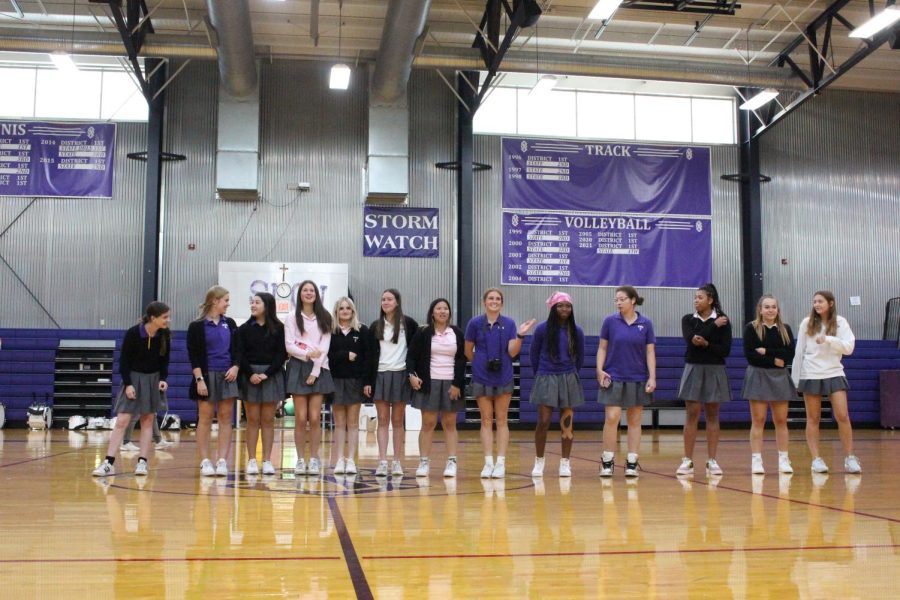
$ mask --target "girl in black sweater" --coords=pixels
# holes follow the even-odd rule
[[[359,322],[356,307],[349,297],[341,297],[334,305],[335,322],[328,354],[328,360],[334,385],[334,393],[332,406],[335,428],[334,435],[335,447],[338,457],[334,469],[335,474],[355,475],[358,471],[355,462],[359,438],[358,424],[361,405],[363,401],[363,383],[365,378],[367,354],[370,337],[368,328]],[[347,453],[345,458],[344,449],[345,439],[347,443]],[[371,396],[370,388],[367,395]]]
[[[111,434],[106,458],[92,473],[97,477],[115,475],[114,463],[116,455],[130,421],[135,416],[139,416],[141,426],[140,455],[134,474],[138,476],[146,476],[148,472],[147,458],[150,453],[153,424],[157,412],[167,409],[166,397],[169,357],[171,343],[169,331],[170,308],[162,302],[152,302],[147,307],[140,323],[127,330],[122,344],[119,365],[122,382],[115,406],[117,416],[115,428]]]

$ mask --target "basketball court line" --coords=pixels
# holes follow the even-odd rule
[[[343,558],[339,556],[292,556],[288,557],[270,556],[242,557],[224,557],[212,556],[210,557],[164,557],[130,558],[101,557],[93,558],[60,558],[38,559],[0,559],[0,564],[43,564],[72,563],[161,563],[224,562],[270,562],[274,561],[283,562],[310,561],[339,561]]]
[[[69,451],[53,454],[49,454],[44,456],[20,461],[11,463],[0,464],[0,469],[37,461],[45,460],[46,459],[64,455],[79,452],[79,450],[69,450]]]
[[[335,497],[328,497],[328,503],[345,560],[354,589],[358,598],[369,600],[374,598],[350,535],[336,501]]]

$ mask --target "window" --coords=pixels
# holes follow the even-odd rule
[[[692,114],[693,142],[734,144],[735,140],[735,112],[734,101],[729,99],[692,98]]]
[[[498,87],[493,89],[476,113],[473,122],[474,130],[482,133],[505,134],[517,134],[517,101],[516,96],[517,90],[513,88],[504,88]]]
[[[68,73],[53,69],[39,69],[37,75],[35,111],[34,116],[38,118],[93,119],[99,118],[99,112],[101,89],[101,73],[96,71],[80,71]]]
[[[659,141],[692,142],[691,114],[691,99],[684,97],[650,96],[636,95],[635,100],[635,132],[637,139]]]
[[[609,139],[624,139],[631,140],[635,138],[634,104],[634,96],[630,94],[578,93],[577,98],[578,124],[578,137]]]
[[[576,137],[576,107],[575,92],[561,91],[553,91],[537,94],[531,94],[531,89],[519,89],[518,90],[518,134],[570,137]]]
[[[148,120],[148,105],[143,95],[130,74],[125,72],[104,71],[103,80],[100,116],[103,119],[144,121]]]
[[[0,116],[9,117],[33,117],[34,105],[36,72],[34,69],[0,68],[0,79],[3,83],[3,92],[0,96]]]

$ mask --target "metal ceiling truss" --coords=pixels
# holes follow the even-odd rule
[[[849,4],[851,0],[836,0],[810,23],[797,37],[785,46],[774,60],[770,63],[770,67],[787,67],[808,87],[784,106],[771,103],[767,110],[755,113],[761,125],[754,134],[755,138],[798,107],[812,96],[816,95],[886,43],[890,43],[896,49],[900,40],[900,23],[885,29],[868,39],[861,40],[863,45],[839,65],[835,65],[828,60],[829,52],[833,55],[832,35],[835,21],[849,32],[857,26],[839,13]],[[808,47],[808,64],[801,65],[790,56],[805,43]],[[874,0],[869,0],[869,11],[873,16],[877,11]],[[886,0],[885,7],[893,5],[895,0]],[[775,111],[776,106],[782,109]]]
[[[621,4],[621,8],[640,10],[665,11],[674,12],[707,14],[714,15],[734,15],[736,10],[742,7],[733,0],[626,0]]]

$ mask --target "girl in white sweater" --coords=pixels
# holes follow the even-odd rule
[[[819,426],[821,414],[821,399],[824,395],[830,399],[834,418],[838,425],[841,442],[846,456],[844,464],[848,473],[861,473],[859,459],[853,453],[853,435],[848,410],[847,391],[849,387],[841,362],[842,356],[851,354],[854,350],[855,338],[846,319],[836,314],[835,297],[831,291],[818,291],[814,293],[811,314],[801,322],[795,355],[792,367],[792,378],[799,391],[803,393],[806,409],[806,436],[809,449],[813,459],[811,466],[812,472],[825,473],[829,468],[819,454]]]

